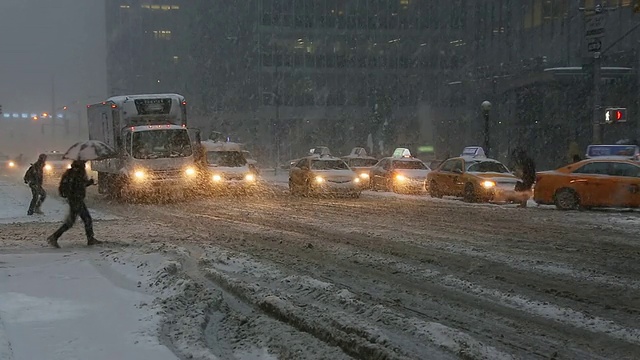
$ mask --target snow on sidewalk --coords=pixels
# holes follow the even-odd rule
[[[103,360],[120,359],[153,360],[176,359],[171,351],[159,343],[156,336],[159,317],[151,306],[141,306],[142,303],[150,304],[156,298],[137,287],[137,281],[144,279],[135,267],[114,267],[102,261],[97,253],[89,251],[61,252],[51,251],[43,253],[11,254],[0,254],[0,359],[5,360],[25,360],[44,359],[55,360],[82,359]]]
[[[36,215],[30,216],[26,215],[32,195],[28,186],[24,184],[18,184],[0,180],[0,224],[38,222],[61,222],[67,214],[68,210],[67,204],[52,196],[48,196],[41,208],[45,215]],[[118,218],[110,215],[109,215],[90,209],[90,211],[94,220],[113,220]]]

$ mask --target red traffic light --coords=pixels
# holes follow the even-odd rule
[[[615,118],[616,116],[616,120],[621,120],[623,116],[621,111],[617,110],[615,116],[616,114]]]

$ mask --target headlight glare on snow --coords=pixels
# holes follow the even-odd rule
[[[482,185],[485,189],[489,189],[495,187],[496,183],[492,181],[484,181],[483,180]]]
[[[192,177],[196,175],[196,171],[193,167],[189,167],[185,169],[185,173],[188,177]]]
[[[216,174],[212,176],[212,180],[215,182],[219,182],[223,180],[222,179],[221,175]]]
[[[248,182],[254,182],[256,180],[255,175],[251,174],[246,174],[245,176],[245,180]]]

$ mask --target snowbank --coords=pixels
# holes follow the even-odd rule
[[[136,278],[143,279],[142,275],[129,269],[127,274],[121,274],[100,259],[99,255],[92,251],[58,252],[0,255],[0,264],[5,268],[0,279],[0,358],[14,360],[47,359],[92,359],[96,360],[125,359],[176,359],[172,352],[157,340],[157,327],[160,319],[155,309],[145,304],[152,302],[156,297],[137,288]]]

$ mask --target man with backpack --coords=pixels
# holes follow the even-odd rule
[[[32,193],[32,199],[27,213],[28,215],[39,214],[43,214],[40,208],[46,197],[46,193],[43,188],[44,168],[47,157],[45,154],[40,154],[37,161],[30,166],[26,172],[23,179],[25,183],[29,185]]]
[[[73,226],[78,216],[84,221],[87,243],[89,246],[103,243],[94,238],[92,219],[84,201],[87,187],[95,184],[94,180],[88,178],[85,168],[85,161],[75,160],[67,171],[62,176],[59,187],[59,192],[60,196],[67,199],[70,209],[69,213],[63,224],[55,233],[48,237],[47,241],[52,247],[59,248],[58,241],[59,237]]]

